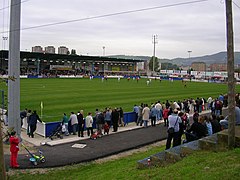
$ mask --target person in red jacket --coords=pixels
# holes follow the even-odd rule
[[[17,164],[17,159],[19,148],[18,143],[19,145],[19,139],[20,138],[16,137],[16,132],[14,131],[10,133],[12,134],[11,135],[9,140],[10,142],[10,150],[11,154],[10,161],[10,166],[13,168],[18,168],[19,166],[18,162]]]
[[[170,109],[166,107],[163,111],[163,112],[164,126],[168,126],[168,114],[170,110],[168,110]]]

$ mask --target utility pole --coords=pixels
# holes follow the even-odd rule
[[[234,69],[234,50],[233,35],[233,31],[232,12],[232,0],[225,0],[226,8],[226,19],[227,47],[227,56],[228,60],[227,64],[228,76],[228,147],[229,149],[233,149],[235,146],[235,88]]]
[[[155,63],[156,49],[157,39],[157,35],[153,35],[153,43],[154,47],[153,52],[153,74],[155,70]]]

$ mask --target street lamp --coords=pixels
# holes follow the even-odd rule
[[[105,46],[101,47],[103,48],[103,56],[105,56]]]
[[[187,51],[189,55],[189,61],[190,59],[190,55],[192,51],[190,50]],[[191,70],[189,68],[189,74],[191,74]]]
[[[190,51],[186,51],[189,53],[189,58],[190,60],[190,55],[192,51],[188,50]]]

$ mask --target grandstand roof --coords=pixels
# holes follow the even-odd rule
[[[21,51],[20,54],[20,58],[22,59],[27,58],[25,59],[30,59],[49,60],[60,60],[79,61],[94,61],[107,62],[111,61],[116,62],[114,61],[123,62],[142,62],[143,60],[128,59],[118,58],[113,58],[105,56],[93,56],[75,55],[56,54],[45,53],[31,52]],[[0,58],[8,59],[8,51],[6,50],[1,50],[0,53]]]

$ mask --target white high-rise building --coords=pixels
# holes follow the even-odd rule
[[[68,48],[64,46],[60,46],[59,48],[58,46],[58,54],[68,54],[69,52]]]
[[[55,54],[55,47],[53,46],[48,46],[46,47],[45,48],[45,53],[54,54]]]
[[[43,48],[40,46],[36,46],[32,47],[32,52],[36,52],[41,53],[43,52]]]

